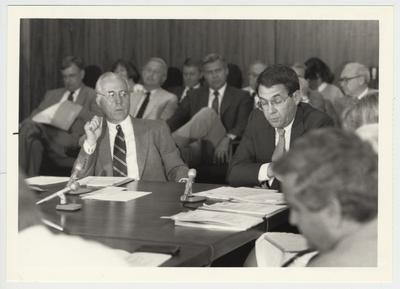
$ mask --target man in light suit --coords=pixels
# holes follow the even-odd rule
[[[44,155],[58,166],[65,167],[68,172],[72,166],[77,153],[79,149],[78,141],[80,136],[84,134],[83,125],[95,115],[101,115],[101,112],[96,103],[96,95],[94,90],[84,85],[82,81],[84,76],[84,66],[81,58],[72,56],[68,56],[63,59],[61,70],[65,87],[48,91],[45,96],[39,107],[34,110],[29,118],[25,119],[20,125],[19,136],[19,161],[20,167],[27,177],[35,176],[39,174],[42,161]],[[79,114],[68,131],[65,131],[50,125],[34,122],[31,118],[54,104],[59,103],[64,101],[70,101],[81,106],[82,108]]]
[[[230,185],[235,186],[258,186],[261,184],[266,187],[279,188],[279,182],[275,182],[275,176],[273,172],[273,163],[276,161],[288,151],[292,142],[310,130],[321,127],[333,125],[332,120],[324,113],[315,109],[309,105],[301,102],[301,95],[299,89],[299,83],[297,75],[291,68],[281,65],[272,65],[262,72],[258,79],[257,89],[259,98],[258,109],[253,111],[249,118],[247,126],[240,144],[233,158],[228,174],[227,179]]]
[[[96,101],[105,115],[105,120],[95,116],[91,121],[86,123],[84,127],[86,135],[83,145],[76,162],[84,160],[79,177],[91,175],[112,176],[128,176],[137,180],[158,181],[178,181],[187,176],[188,169],[181,159],[177,148],[171,136],[167,125],[162,120],[151,120],[135,119],[129,115],[130,101],[126,80],[113,73],[107,72],[100,77],[96,85],[97,97]]]
[[[176,112],[167,122],[173,132],[174,139],[180,148],[186,147],[187,145],[196,140],[202,139],[210,143],[213,149],[212,157],[216,163],[223,164],[227,162],[228,156],[229,145],[232,140],[241,137],[246,125],[249,114],[253,107],[252,100],[247,92],[227,85],[228,68],[225,60],[219,55],[213,53],[204,57],[202,61],[202,68],[207,87],[202,87],[195,90],[182,101]]]
[[[172,116],[177,108],[178,104],[177,96],[161,88],[161,85],[165,82],[167,75],[167,65],[163,59],[159,58],[153,57],[144,65],[142,72],[143,85],[144,89],[134,90],[131,96],[131,103],[130,114],[135,118],[168,120]]]

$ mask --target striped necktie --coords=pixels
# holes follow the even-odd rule
[[[126,146],[124,134],[120,125],[117,125],[116,128],[117,128],[117,132],[114,143],[113,158],[113,176],[127,176],[126,150]]]

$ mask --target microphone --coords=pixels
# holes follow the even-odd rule
[[[197,173],[196,169],[189,169],[188,174],[188,179],[187,179],[184,192],[180,199],[182,203],[183,202],[198,202],[203,201],[207,198],[199,196],[193,196],[192,193],[192,186]]]

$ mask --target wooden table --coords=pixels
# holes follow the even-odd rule
[[[62,227],[66,233],[83,236],[84,238],[96,240],[111,247],[133,252],[142,244],[175,244],[180,246],[180,253],[163,265],[168,266],[206,266],[216,259],[259,237],[264,232],[286,221],[288,216],[286,211],[277,214],[256,227],[243,232],[212,230],[175,226],[172,220],[159,218],[163,216],[168,216],[195,208],[201,204],[187,206],[178,201],[184,190],[184,184],[139,181],[130,183],[126,186],[132,190],[153,192],[151,194],[128,202],[114,202],[91,200],[83,200],[77,196],[68,197],[69,201],[83,204],[81,211],[71,212],[56,211],[55,207],[59,200],[55,199],[40,205],[44,218]],[[192,191],[196,192],[218,187],[218,185],[204,184],[194,184]],[[41,199],[45,194],[40,194]]]

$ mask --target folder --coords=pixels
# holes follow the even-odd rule
[[[73,123],[76,119],[82,109],[82,106],[67,100],[68,101],[59,102],[51,106],[35,115],[32,119],[33,121],[50,125],[66,131],[68,131]]]

